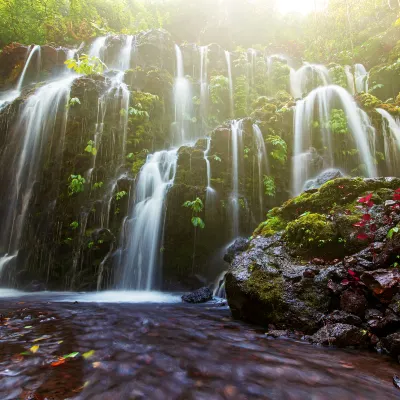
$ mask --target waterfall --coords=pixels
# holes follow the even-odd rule
[[[251,57],[250,60],[250,65],[249,63],[250,70],[249,77],[250,87],[253,88],[255,83],[256,63],[257,51],[254,49],[251,48],[247,51],[249,52]]]
[[[384,149],[386,164],[388,169],[388,173],[395,176],[400,176],[400,119],[396,120],[385,110],[379,108],[375,110],[382,116],[382,123],[384,143]]]
[[[123,270],[120,286],[126,289],[148,290],[153,289],[157,278],[157,270],[160,266],[161,260],[161,252],[165,212],[165,202],[168,189],[174,181],[177,159],[177,149],[157,152],[149,156],[139,175],[135,193],[135,197],[123,230],[122,242],[124,247],[120,250],[119,265]]]
[[[2,171],[8,171],[8,184],[4,187],[1,212],[2,230],[0,237],[0,251],[3,256],[0,259],[0,263],[2,267],[17,255],[31,200],[34,194],[36,184],[40,178],[41,167],[43,162],[43,154],[49,145],[46,140],[55,141],[53,137],[60,128],[59,143],[54,144],[62,147],[65,133],[68,110],[66,106],[69,100],[69,94],[75,76],[70,76],[51,82],[43,86],[27,99],[22,109],[14,136],[10,138],[10,150],[3,153],[0,162]],[[10,164],[9,154],[12,148],[14,157]],[[60,121],[58,116],[60,112],[62,116],[60,125]]]
[[[209,95],[208,82],[208,69],[207,71],[208,59],[207,57],[208,53],[208,46],[201,46],[200,49],[200,114],[202,122],[203,128],[204,130],[207,125]]]
[[[264,193],[264,186],[263,182],[264,174],[265,173],[269,174],[269,165],[267,155],[265,142],[261,131],[257,124],[253,124],[253,135],[255,139],[257,150],[258,189],[258,194],[260,210],[263,216],[263,211],[264,207],[263,203]]]
[[[347,80],[348,89],[351,94],[354,95],[355,93],[355,81],[354,76],[349,65],[346,65],[344,68]]]
[[[122,47],[119,58],[119,69],[123,71],[127,70],[130,68],[132,52],[133,42],[134,36],[132,35],[127,35],[126,38],[125,45]]]
[[[225,283],[225,277],[228,271],[223,271],[222,273],[218,275],[217,279],[215,280],[213,294],[214,297],[225,298],[226,298]]]
[[[95,39],[91,45],[89,51],[89,56],[96,57],[100,59],[100,60],[104,62],[105,51],[106,47],[107,36],[103,36]]]
[[[234,114],[234,109],[233,90],[233,81],[232,76],[231,59],[229,51],[225,51],[225,56],[227,67],[228,74],[229,90],[229,99],[230,113],[230,117],[233,118]]]
[[[30,64],[35,53],[38,53],[37,59],[38,67],[38,71],[40,71],[41,47],[37,45],[35,45],[30,52],[20,77],[16,88],[17,91],[20,92],[23,86],[24,81],[26,73]]]
[[[312,64],[306,64],[296,71],[293,70],[290,75],[290,81],[291,93],[294,98],[297,99],[303,98],[303,95],[308,93],[311,90],[319,86],[327,86],[330,82],[329,72],[326,67],[322,65]]]
[[[195,139],[194,137],[191,137],[189,127],[190,127],[192,110],[192,101],[191,86],[189,80],[185,78],[184,71],[183,58],[181,50],[179,46],[175,44],[176,62],[176,75],[174,85],[174,95],[175,117],[175,132],[173,140],[174,144],[181,145]]]
[[[232,191],[231,196],[232,218],[233,236],[236,237],[239,235],[239,218],[240,214],[239,193],[239,174],[240,170],[239,163],[239,158],[241,154],[243,145],[242,143],[243,125],[242,120],[238,121],[234,120],[231,124],[231,140],[232,162]]]
[[[309,173],[309,162],[316,151],[313,147],[318,139],[322,139],[322,146],[326,149],[326,153],[323,159],[324,163],[324,167],[344,167],[341,165],[335,165],[336,161],[334,158],[332,141],[333,139],[331,130],[328,125],[330,117],[330,113],[334,106],[339,104],[346,115],[348,126],[360,155],[360,159],[365,166],[367,176],[372,177],[376,176],[376,169],[369,142],[369,133],[365,126],[365,122],[360,111],[351,95],[344,89],[338,86],[331,85],[318,88],[314,90],[303,100],[298,101],[295,112],[294,141],[294,149],[292,169],[292,183],[293,195],[299,194],[306,180],[310,178]],[[312,137],[312,125],[316,119],[319,123],[322,137],[318,138]],[[318,115],[314,115],[316,106],[318,106]]]
[[[41,72],[40,71],[41,53],[41,48],[39,45],[35,45],[30,49],[28,49],[28,55],[26,60],[22,71],[17,83],[16,88],[0,94],[0,110],[8,104],[14,101],[20,95],[25,79],[26,74],[28,70],[32,60],[35,54],[37,54],[37,73]]]
[[[365,67],[361,64],[355,64],[354,69],[355,71],[354,75],[355,83],[355,88],[357,93],[364,92],[368,93],[368,79],[369,75]]]

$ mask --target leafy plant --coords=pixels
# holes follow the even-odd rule
[[[275,135],[268,135],[266,141],[273,146],[273,150],[270,153],[271,157],[283,164],[286,162],[287,158],[287,145],[285,141],[279,136]]]
[[[203,211],[204,207],[203,203],[201,199],[197,197],[195,200],[191,201],[186,201],[183,205],[183,206],[192,210],[192,217],[191,221],[193,226],[196,228],[196,227],[200,227],[202,230],[205,226],[205,225],[203,221],[197,214],[201,213]]]
[[[101,182],[98,182],[94,183],[93,188],[94,189],[96,189],[94,190],[98,189],[102,188],[103,184],[103,182],[99,181]]]
[[[119,191],[121,192],[117,192],[115,195],[116,200],[119,201],[128,194],[127,193],[126,191]]]
[[[81,103],[79,99],[80,98],[75,97],[73,98],[71,98],[68,103],[67,107],[72,107],[76,105],[80,105]]]
[[[214,160],[218,162],[222,162],[222,160],[218,155],[214,155],[213,158]]]
[[[73,221],[70,225],[71,229],[75,230],[76,229],[78,228],[79,224],[77,221]]]
[[[264,175],[264,181],[263,179],[264,186],[264,190],[266,195],[271,197],[275,196],[276,192],[275,179],[271,176]]]
[[[400,232],[400,228],[398,227],[394,227],[390,229],[387,235],[388,240],[389,239],[392,239],[394,235],[395,234],[396,234]]]
[[[84,185],[86,181],[81,175],[71,175],[69,178],[68,192],[70,197],[71,196],[84,191]]]
[[[93,140],[89,140],[87,143],[87,145],[84,150],[85,152],[90,153],[94,156],[96,156],[97,152],[97,150],[95,146],[95,142]]]
[[[330,116],[330,118],[326,125],[328,129],[329,129],[335,134],[347,134],[349,130],[348,125],[347,118],[345,112],[341,109],[332,109]]]
[[[86,54],[82,54],[78,60],[74,59],[69,59],[65,61],[67,68],[75,71],[76,73],[84,75],[99,74],[103,73],[104,69],[107,69],[107,67],[99,58],[94,56],[90,56]]]

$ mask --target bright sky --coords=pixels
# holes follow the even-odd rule
[[[327,6],[328,0],[278,0],[278,9],[283,13],[294,12],[298,12],[303,14],[307,14],[314,11],[316,9],[321,10]]]

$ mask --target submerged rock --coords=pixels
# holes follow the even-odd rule
[[[203,303],[212,300],[213,296],[211,289],[207,287],[203,287],[193,292],[183,295],[182,298],[183,301],[189,303]]]

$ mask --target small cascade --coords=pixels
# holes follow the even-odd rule
[[[161,251],[163,234],[166,196],[169,188],[173,183],[175,177],[177,158],[177,149],[157,152],[149,156],[139,175],[131,208],[123,230],[122,242],[124,247],[119,250],[119,266],[122,270],[122,279],[119,286],[126,289],[147,290],[155,288],[157,277],[157,270],[160,266],[161,260]]]
[[[95,39],[91,45],[89,51],[89,56],[96,57],[100,59],[100,60],[104,62],[105,56],[105,52],[106,46],[107,36],[103,36]]]
[[[364,92],[368,93],[368,81],[369,75],[365,67],[361,64],[355,64],[354,68],[354,72],[355,88],[357,93]]]
[[[209,154],[211,146],[211,139],[209,136],[207,139],[207,146],[204,152],[204,158],[206,163],[207,175],[207,183],[206,200],[205,207],[206,215],[212,220],[214,215],[216,204],[217,194],[216,190],[211,187],[211,166],[209,158]]]
[[[248,64],[249,66],[249,74],[248,72],[250,87],[253,88],[255,84],[256,64],[257,51],[254,49],[251,48],[247,50],[250,55],[250,63]]]
[[[29,49],[28,48],[27,57],[23,69],[17,83],[16,88],[2,93],[0,93],[0,110],[8,104],[14,101],[20,94],[24,84],[25,80],[26,74],[34,58],[35,54],[37,54],[37,76],[40,72],[41,52],[41,47],[38,45],[36,45]]]
[[[131,64],[131,60],[133,44],[134,36],[132,35],[127,35],[126,37],[125,44],[121,49],[119,59],[119,69],[123,71],[125,71],[129,69]]]
[[[348,89],[351,94],[354,95],[355,93],[355,81],[351,66],[347,65],[344,68],[347,80]]]
[[[199,48],[200,52],[200,114],[202,122],[202,127],[204,131],[207,126],[208,120],[207,122],[208,112],[209,95],[208,76],[208,46],[202,46]]]
[[[242,120],[239,121],[235,120],[231,122],[231,134],[232,168],[232,191],[231,196],[232,218],[232,229],[233,237],[237,237],[239,234],[239,220],[240,214],[239,191],[239,185],[240,165],[239,158],[242,153],[243,149],[243,142],[242,138],[243,130],[243,125]]]
[[[370,131],[366,125],[370,125],[369,120],[366,121],[351,95],[343,88],[333,85],[316,88],[303,100],[298,101],[295,112],[294,145],[292,183],[293,195],[299,194],[306,180],[310,179],[310,160],[314,165],[315,172],[321,171],[321,167],[326,168],[336,167],[344,168],[343,164],[338,166],[334,156],[334,137],[329,124],[332,108],[339,108],[343,110],[347,120],[347,125],[360,156],[360,161],[364,164],[367,177],[374,177],[377,173],[370,143]],[[315,143],[320,143],[320,147],[324,148],[323,161],[321,166],[313,162],[318,159],[315,148],[319,146]],[[319,125],[319,137],[313,137],[313,125],[317,121]],[[314,114],[317,108],[319,113]]]
[[[225,277],[227,273],[227,271],[223,271],[222,273],[218,275],[217,279],[215,280],[213,294],[214,297],[217,297],[225,299],[226,298],[225,283]]]
[[[37,68],[38,74],[40,70],[41,54],[41,48],[39,45],[35,45],[31,50],[26,61],[22,72],[18,82],[17,85],[16,89],[19,93],[20,92],[23,86],[26,74],[27,71],[35,54],[37,53]]]
[[[389,175],[396,176],[400,176],[400,119],[395,120],[393,116],[391,115],[385,110],[379,108],[375,110],[381,115],[383,120],[382,123],[384,143],[384,151],[386,163]]]
[[[253,124],[253,133],[255,140],[257,148],[257,159],[258,181],[258,194],[260,210],[263,216],[264,203],[263,205],[264,193],[264,183],[263,185],[264,174],[269,174],[269,166],[265,142],[261,130],[257,124]]]
[[[192,95],[191,84],[184,74],[184,68],[182,52],[179,46],[175,44],[176,62],[176,75],[174,85],[174,97],[175,113],[174,134],[173,141],[175,145],[183,145],[197,138],[191,136],[190,128],[192,113]]]
[[[306,94],[312,90],[319,86],[325,86],[330,84],[330,80],[329,73],[328,69],[324,65],[310,64],[306,64],[296,71],[293,70],[290,75],[290,80],[291,92],[292,96],[296,99],[301,99]]]
[[[232,73],[231,56],[229,52],[230,51],[225,51],[225,56],[227,67],[228,76],[229,88],[229,99],[230,113],[230,117],[233,118],[234,114],[234,108],[233,89],[233,82]]]
[[[4,180],[7,184],[2,195],[2,207],[1,211],[2,229],[0,240],[0,254],[4,255],[0,259],[0,265],[4,265],[17,255],[31,200],[34,194],[36,184],[40,177],[41,168],[43,163],[43,153],[49,145],[46,141],[51,140],[51,146],[63,146],[68,112],[67,106],[69,99],[69,95],[75,76],[69,76],[44,85],[28,98],[23,107],[14,137],[10,138],[9,146],[15,156],[12,160],[10,166],[9,152],[4,152],[0,160],[1,170],[6,171],[16,171],[9,178]],[[57,142],[52,136],[58,134]]]

